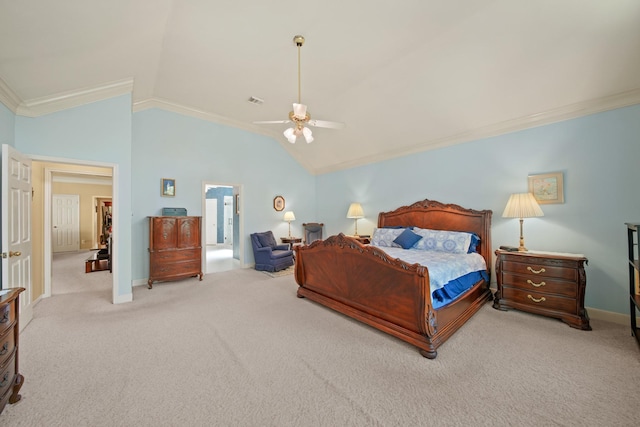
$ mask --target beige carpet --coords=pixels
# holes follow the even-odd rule
[[[558,321],[519,312],[496,312],[489,303],[441,348],[436,360],[424,359],[414,347],[295,295],[296,287],[292,274],[273,279],[250,268],[206,275],[204,281],[188,280],[135,287],[133,304],[110,305],[108,272],[84,274],[82,263],[67,259],[70,271],[63,268],[65,260],[55,262],[54,296],[39,303],[34,309],[34,319],[21,336],[21,370],[25,377],[21,403],[7,406],[0,418],[2,426],[633,426],[638,425],[638,392],[640,385],[640,352],[627,327],[592,320],[593,332],[575,330]]]

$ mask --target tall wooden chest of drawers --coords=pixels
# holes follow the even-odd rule
[[[584,330],[591,330],[588,315],[584,307],[584,300],[586,284],[586,276],[583,265],[588,261],[583,255],[535,252],[512,252],[497,250],[496,255],[497,290],[494,296],[494,308],[504,310],[512,308],[560,319],[572,327]]]
[[[150,289],[154,281],[166,281],[198,276],[200,281],[203,277],[202,266],[201,223],[201,216],[156,216],[149,218],[149,235],[150,269],[148,283]]]
[[[0,291],[0,414],[7,403],[17,403],[21,398],[19,392],[25,378],[19,373],[18,352],[19,318],[18,295],[26,289],[23,288],[14,288]]]

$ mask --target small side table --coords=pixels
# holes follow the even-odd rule
[[[371,242],[370,236],[366,235],[350,235],[347,237],[350,237],[358,241],[359,243],[364,244],[370,244]]]
[[[289,244],[289,248],[292,249],[295,244],[300,243],[302,242],[302,238],[294,237],[281,237],[282,244],[283,243]]]
[[[584,306],[586,279],[584,265],[589,261],[583,254],[574,254],[530,251],[526,252],[512,252],[497,250],[496,255],[497,290],[494,296],[493,308],[501,310],[516,309],[559,319],[574,328],[585,330],[591,330],[588,314]]]

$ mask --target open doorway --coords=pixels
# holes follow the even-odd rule
[[[241,242],[239,241],[240,219],[239,203],[240,197],[240,186],[226,184],[204,183],[203,188],[203,233],[205,237],[205,273],[211,273],[225,271],[241,268]]]
[[[86,260],[93,252],[104,248],[105,235],[101,237],[98,229],[100,210],[98,206],[98,200],[112,204],[117,202],[117,195],[113,192],[114,168],[106,165],[75,163],[63,163],[41,158],[33,161],[33,174],[40,176],[34,180],[34,194],[41,195],[39,202],[33,206],[37,226],[34,222],[34,240],[39,242],[38,246],[42,248],[38,262],[34,259],[34,274],[38,275],[43,285],[43,297],[51,297],[54,293],[54,273],[59,270],[52,267],[58,256],[54,247],[54,231],[52,205],[55,194],[74,194],[79,196],[78,249],[72,253],[68,251],[62,258],[74,258],[74,272],[79,272],[77,279],[81,281],[92,278],[86,273]],[[92,269],[90,274],[104,276],[101,280],[109,283],[111,296],[106,298],[114,302],[117,294],[116,263],[109,260],[109,271]],[[116,224],[112,220],[112,216],[115,211],[110,208],[108,218],[110,231],[115,231]],[[106,225],[102,216],[101,229]],[[111,248],[110,253],[113,253],[115,248]]]

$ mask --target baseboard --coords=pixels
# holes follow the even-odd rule
[[[148,279],[136,279],[132,281],[132,286],[147,286],[148,284]]]
[[[133,295],[132,293],[128,293],[123,295],[119,295],[115,297],[114,298],[113,304],[115,304],[128,303],[133,301]]]
[[[599,309],[586,307],[590,319],[606,321],[618,324],[626,325],[630,325],[630,318],[628,314],[624,314],[602,310]],[[637,319],[637,324],[640,324],[640,318]]]

